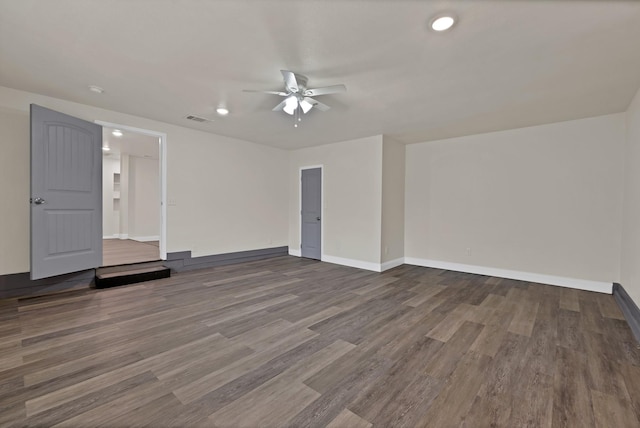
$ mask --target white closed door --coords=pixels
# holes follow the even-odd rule
[[[99,125],[31,104],[31,260],[30,265],[31,279],[39,279],[99,267],[102,262],[102,129]]]

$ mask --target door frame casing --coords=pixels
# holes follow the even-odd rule
[[[167,228],[167,150],[167,134],[162,132],[154,131],[131,126],[107,122],[99,120],[95,120],[94,122],[104,127],[113,128],[159,138],[159,151],[160,173],[160,229],[159,240],[160,260],[167,260],[166,230]]]
[[[321,218],[320,222],[321,228],[321,243],[320,241],[321,249],[320,260],[323,261],[325,256],[324,250],[325,246],[324,241],[324,234],[325,230],[324,225],[324,164],[305,166],[299,168],[298,184],[299,188],[298,196],[299,204],[298,210],[299,232],[299,244],[296,253],[301,258],[302,242],[302,171],[305,170],[320,168],[321,180],[321,202],[320,200],[321,208]]]

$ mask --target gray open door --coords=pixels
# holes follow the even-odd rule
[[[301,256],[307,258],[321,260],[321,216],[322,168],[302,169],[301,186]]]
[[[99,267],[102,261],[102,128],[98,125],[32,104],[31,109],[31,266],[31,279],[39,279]]]

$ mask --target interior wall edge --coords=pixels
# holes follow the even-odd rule
[[[359,260],[339,257],[323,254],[321,260],[321,261],[344,266],[357,268],[377,272],[382,272],[404,264],[404,258],[402,257],[382,263],[378,263]]]
[[[297,257],[301,257],[301,251],[299,249],[295,249],[289,248],[288,253],[289,255]]]
[[[380,263],[371,262],[365,261],[334,256],[323,254],[321,257],[321,261],[339,265],[367,270],[376,272],[380,272],[381,268]]]
[[[88,270],[37,280],[30,280],[30,272],[25,272],[13,274],[0,275],[0,299],[27,297],[31,297],[65,291],[88,288],[92,285],[95,277],[95,269]]]
[[[639,343],[640,341],[640,310],[633,300],[620,283],[613,283],[613,295],[625,318],[634,336]]]
[[[159,241],[159,235],[153,235],[149,236],[130,236],[129,239],[140,242],[146,242],[155,241]]]
[[[324,254],[321,257],[321,261],[323,262],[362,269],[377,272],[382,272],[403,265],[405,262],[403,257],[392,260],[382,263],[377,263],[328,255]],[[289,248],[288,253],[290,256],[301,257],[301,251],[295,249]]]
[[[180,272],[208,268],[225,265],[259,260],[288,255],[288,246],[277,247],[251,250],[197,257],[191,257],[191,251],[185,251],[172,253],[172,252],[167,253],[167,260],[162,264],[176,272]]]
[[[496,277],[563,287],[603,293],[608,294],[612,294],[613,282],[596,281],[556,276],[529,272],[517,271],[475,265],[471,265],[442,261],[409,257],[405,257],[405,263],[411,265],[448,270],[467,273]]]
[[[28,272],[0,275],[0,299],[16,298],[36,296],[71,290],[87,289],[93,286],[95,277],[95,268],[89,270],[32,281]],[[167,258],[162,264],[173,271],[180,272],[238,263],[261,260],[288,255],[288,246],[276,247],[199,257],[191,258],[191,251],[184,251],[168,253]]]
[[[381,263],[381,267],[380,271],[383,272],[402,265],[405,264],[405,258],[401,257],[396,259]]]

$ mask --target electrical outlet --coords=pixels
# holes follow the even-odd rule
[[[467,256],[471,256],[471,249],[472,248],[468,247],[466,249],[466,254]]]
[[[384,249],[384,254],[387,255],[388,253],[388,246],[385,246]]]

